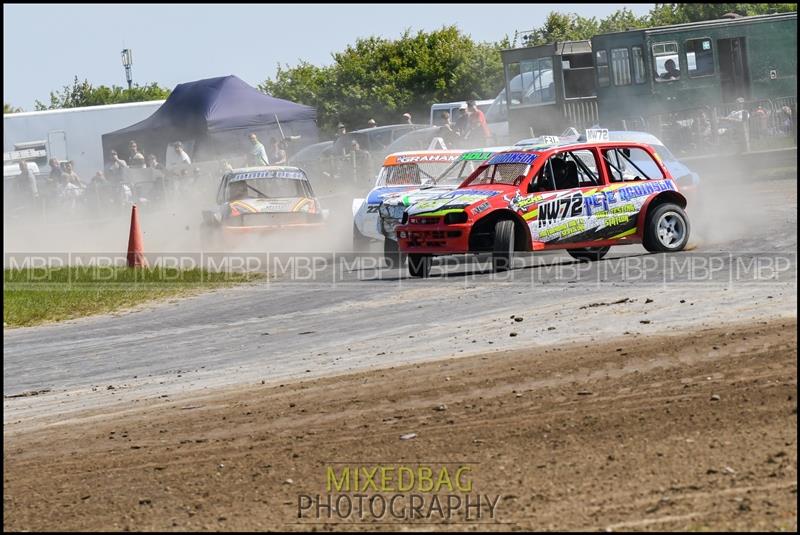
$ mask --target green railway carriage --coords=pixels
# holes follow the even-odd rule
[[[601,123],[610,127],[622,127],[642,123],[658,123],[661,115],[704,107],[720,116],[743,106],[751,111],[761,103],[775,111],[785,104],[794,105],[796,97],[796,59],[797,35],[796,12],[781,14],[732,18],[598,35],[591,39],[594,63],[599,118]]]
[[[504,67],[510,134],[517,139],[547,134],[559,134],[566,126],[589,127],[597,121],[597,111],[591,49],[589,40],[579,41],[568,41],[531,47],[516,48],[500,51]]]
[[[796,93],[797,21],[796,12],[745,17],[734,15],[715,20],[596,35],[589,41],[577,41],[501,50],[504,67],[510,132],[516,137],[555,134],[571,126],[582,128],[597,125],[612,129],[650,131],[681,153],[733,152],[796,144]]]

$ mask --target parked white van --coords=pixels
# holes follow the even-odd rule
[[[458,119],[458,109],[466,109],[466,101],[457,101],[459,102],[439,103],[431,105],[430,124],[432,126],[441,126],[441,113],[447,111],[450,115],[451,121],[454,122]],[[486,114],[489,108],[495,100],[476,100],[476,104],[479,110]]]

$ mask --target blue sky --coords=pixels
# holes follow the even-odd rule
[[[362,4],[174,5],[49,5],[3,4],[4,74],[3,101],[29,111],[33,110],[35,99],[49,102],[49,93],[71,83],[75,75],[96,85],[127,85],[119,53],[125,47],[133,50],[133,82],[143,84],[153,82],[172,88],[178,83],[234,73],[253,86],[274,75],[277,63],[295,65],[301,58],[317,65],[330,64],[332,52],[341,51],[358,38],[373,35],[388,38],[398,37],[405,29],[430,31],[452,23],[478,41],[495,41],[518,30],[527,30],[541,25],[550,11],[572,12],[602,18],[625,5],[637,15],[647,13],[654,4],[556,4],[534,5],[500,4],[417,4],[367,5]]]

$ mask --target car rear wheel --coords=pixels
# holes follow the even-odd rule
[[[385,238],[384,243],[384,260],[389,267],[399,267],[404,264],[407,258],[407,254],[400,252],[398,242],[389,238]]]
[[[496,223],[494,230],[493,244],[492,263],[494,272],[501,272],[506,271],[512,268],[515,238],[514,234],[515,230],[514,222],[510,220],[502,220]]]
[[[430,255],[418,254],[412,254],[414,253],[408,255],[408,269],[410,277],[419,278],[426,278],[429,276],[432,262],[432,258]]]
[[[611,247],[586,247],[588,248],[574,249],[568,249],[567,252],[570,256],[578,260],[585,261],[597,261],[602,259],[609,251]]]
[[[644,232],[643,246],[650,252],[675,252],[683,250],[688,243],[690,232],[690,225],[687,215],[681,207],[672,203],[665,203],[657,206],[648,212]]]

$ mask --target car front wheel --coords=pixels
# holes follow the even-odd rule
[[[429,276],[432,262],[432,258],[430,255],[418,254],[412,254],[414,253],[408,255],[408,269],[410,277],[419,278],[426,278]]]
[[[492,265],[494,272],[501,272],[506,271],[512,268],[515,238],[514,234],[515,230],[514,222],[510,220],[501,220],[495,225],[493,242]]]

